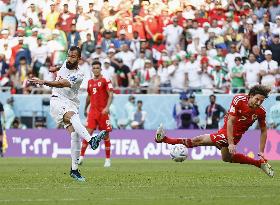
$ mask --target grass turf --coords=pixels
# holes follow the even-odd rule
[[[69,165],[70,159],[47,159],[1,158],[0,163],[0,204],[23,205],[43,204],[49,205],[53,204],[66,205],[73,204],[77,205],[84,204],[93,204],[100,205],[105,204],[138,205],[149,204],[154,205],[159,204],[163,205],[168,204],[203,204],[208,205],[213,204],[217,205],[224,204],[244,204],[248,205],[265,204],[280,204],[280,178],[278,174],[280,171],[280,161],[272,161],[271,163],[277,175],[272,179],[267,176],[260,170],[252,166],[235,164],[224,163],[220,161],[186,161],[182,163],[176,163],[170,160],[133,160],[113,159],[111,168],[103,169],[103,160],[99,159],[87,159],[81,169],[81,173],[85,176],[87,181],[83,183],[74,181],[69,176]]]

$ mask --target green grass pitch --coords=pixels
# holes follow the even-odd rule
[[[231,205],[238,205],[243,204],[249,205],[266,204],[271,205],[280,204],[280,169],[280,161],[272,161],[271,163],[275,171],[275,177],[271,179],[260,170],[252,166],[226,163],[219,161],[186,161],[182,163],[176,163],[171,160],[136,160],[112,159],[112,168],[103,168],[103,159],[87,159],[81,169],[81,173],[85,176],[87,181],[83,183],[76,182],[69,177],[70,159],[50,159],[2,158],[0,161],[0,204],[4,205],[8,204],[13,205],[50,205],[54,204],[63,205],[76,204],[74,205],[87,204],[93,204],[98,205],[109,204],[132,205],[142,205],[147,204],[154,205],[158,204],[162,205],[169,204],[175,205],[192,204],[218,205],[222,204]]]

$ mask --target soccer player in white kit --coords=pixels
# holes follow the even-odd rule
[[[33,84],[45,85],[53,88],[50,103],[50,111],[51,115],[55,120],[59,124],[63,124],[66,129],[71,135],[71,153],[72,163],[71,167],[70,176],[79,181],[85,181],[85,179],[80,173],[78,169],[78,162],[80,155],[80,150],[81,146],[80,137],[84,138],[90,145],[93,150],[97,149],[100,142],[106,135],[106,131],[104,130],[99,133],[95,136],[91,136],[86,129],[82,124],[79,117],[78,110],[79,105],[78,92],[83,79],[83,73],[79,69],[78,62],[81,56],[81,49],[73,45],[69,50],[67,59],[57,73],[56,81],[47,81],[34,78],[29,82]]]

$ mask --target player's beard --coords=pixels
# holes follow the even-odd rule
[[[66,65],[67,69],[72,70],[76,69],[78,65],[78,61],[77,61],[73,63],[72,63],[68,61],[67,60]]]

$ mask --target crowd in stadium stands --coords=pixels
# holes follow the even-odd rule
[[[49,87],[35,88],[28,83],[28,78],[37,77],[47,80],[55,79],[55,73],[50,72],[54,67],[62,64],[66,57],[69,46],[76,45],[82,47],[82,58],[79,63],[86,76],[81,89],[86,90],[87,81],[91,76],[91,62],[95,60],[101,61],[103,66],[103,75],[112,80],[117,93],[170,93],[190,89],[207,93],[238,93],[243,92],[252,86],[259,83],[270,86],[274,86],[274,92],[278,92],[280,81],[280,73],[278,65],[280,61],[280,8],[278,0],[213,0],[80,0],[0,0],[0,72],[0,89],[7,88],[13,93],[50,93]]]

